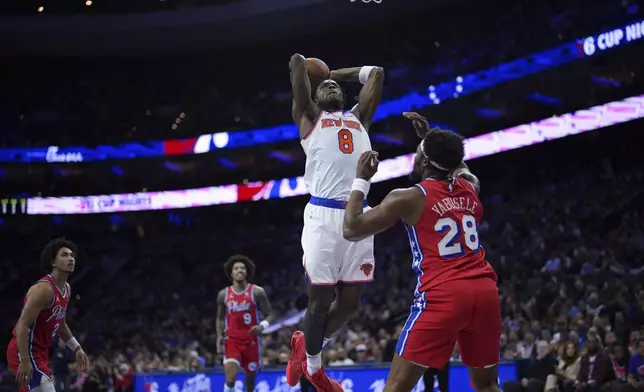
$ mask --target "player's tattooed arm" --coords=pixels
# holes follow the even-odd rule
[[[462,162],[454,171],[452,174],[454,177],[458,177],[462,178],[471,183],[475,191],[478,193],[480,192],[480,182],[478,178],[473,174],[471,172],[465,162]]]
[[[294,54],[291,58],[289,65],[290,71],[290,78],[292,86],[293,99],[292,110],[292,116],[293,120],[300,128],[300,138],[306,136],[310,131],[309,127],[312,127],[312,121],[319,115],[319,109],[312,99],[311,85],[307,70],[306,59],[300,54]],[[303,126],[304,121],[308,121],[308,126]]]
[[[22,310],[22,312],[16,325],[16,338],[18,348],[21,358],[29,358],[29,328],[36,320],[41,311],[47,308],[52,304],[54,293],[53,289],[50,284],[43,282],[39,282],[30,288],[27,294],[27,300]]]
[[[216,327],[217,341],[219,342],[221,338],[223,338],[225,327],[226,305],[225,301],[226,299],[226,288],[219,291],[217,298],[217,308]]]
[[[330,78],[339,82],[361,82],[361,71],[366,68],[369,72],[359,95],[359,103],[351,110],[361,121],[364,127],[368,130],[372,122],[376,110],[381,100],[385,77],[384,68],[375,66],[376,67],[359,67],[345,68],[330,71]]]
[[[262,287],[258,286],[253,286],[253,295],[254,299],[258,305],[260,312],[266,316],[263,320],[258,320],[258,324],[250,328],[250,332],[257,336],[261,336],[265,328],[269,326],[273,319],[272,308],[266,292]]]
[[[263,320],[259,320],[261,321],[266,320],[267,322],[272,323],[274,316],[271,305],[266,292],[264,288],[260,286],[254,286],[254,292],[253,294],[258,305],[260,312],[265,316]]]
[[[381,67],[373,67],[370,72],[366,82],[363,86],[359,94],[358,105],[354,109],[354,111],[367,131],[369,130],[373,120],[373,118],[382,98],[384,85],[385,75],[384,69]]]

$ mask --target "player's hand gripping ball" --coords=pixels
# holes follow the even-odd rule
[[[330,77],[330,70],[328,66],[322,60],[315,58],[307,58],[306,61],[307,72],[311,83],[311,87],[314,92],[320,83]]]

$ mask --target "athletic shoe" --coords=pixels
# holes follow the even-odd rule
[[[291,342],[291,352],[286,369],[286,379],[289,386],[294,387],[298,384],[303,374],[302,371],[302,364],[306,365],[306,355],[304,333],[301,331],[297,331],[292,335]]]
[[[326,374],[323,368],[321,368],[312,375],[308,374],[307,366],[306,361],[302,365],[301,370],[303,375],[308,379],[318,392],[344,392],[342,386],[337,382],[329,378]]]

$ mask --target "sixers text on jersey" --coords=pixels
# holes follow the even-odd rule
[[[259,367],[260,355],[260,342],[259,337],[270,324],[271,317],[271,306],[265,291],[262,287],[249,283],[255,273],[255,263],[245,255],[233,255],[224,264],[224,272],[233,284],[219,291],[217,299],[217,349],[219,354],[224,354],[223,360],[225,379],[224,392],[233,392],[238,372],[243,369],[245,381],[246,390],[253,391],[255,386],[255,374]],[[261,321],[262,313],[268,316]]]
[[[258,324],[260,319],[258,307],[253,296],[253,289],[254,285],[248,284],[246,288],[240,292],[236,292],[232,286],[229,286],[226,291],[226,297],[225,302],[226,306],[225,327],[225,337],[243,340],[257,341],[257,337],[250,332],[251,327]]]
[[[251,332],[251,328],[258,325],[261,315],[258,305],[255,300],[254,295],[255,286],[251,284],[247,284],[245,288],[237,292],[233,286],[226,287],[225,310],[226,308],[224,334],[225,334],[224,347],[224,355],[223,364],[233,363],[243,370],[247,375],[252,374],[258,370],[261,356],[259,338]]]

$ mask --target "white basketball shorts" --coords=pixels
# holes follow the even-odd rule
[[[360,283],[373,281],[374,275],[374,264],[373,236],[367,238],[358,242],[351,242],[343,239],[343,222],[345,212],[343,202],[325,199],[312,198],[310,203],[304,209],[304,225],[301,242],[304,253],[303,258],[303,263],[309,283],[315,285],[334,285],[339,282],[350,283]],[[312,204],[325,204],[325,206]],[[366,206],[365,211],[370,208]]]

